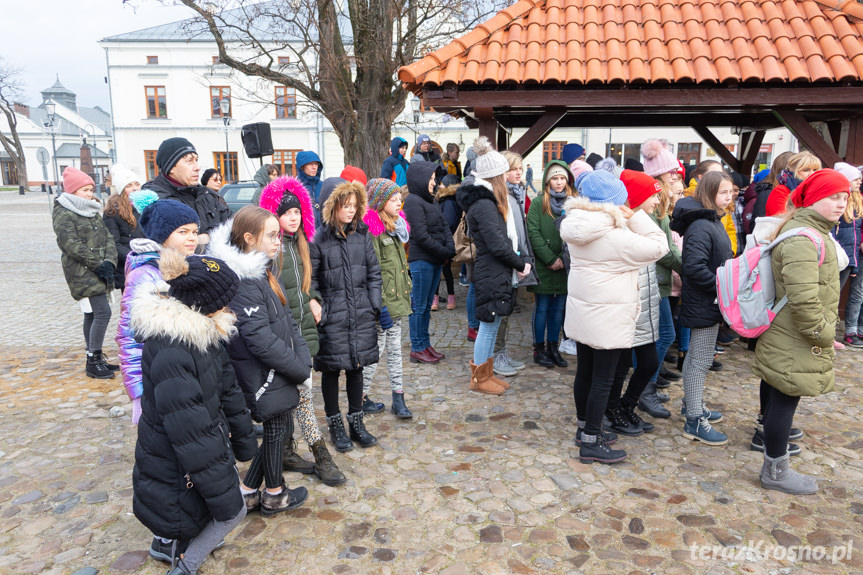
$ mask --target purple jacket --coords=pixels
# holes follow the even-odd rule
[[[123,383],[131,400],[141,397],[143,390],[142,382],[141,359],[143,343],[136,341],[130,323],[130,304],[134,297],[143,289],[152,290],[154,284],[159,285],[164,283],[158,267],[160,245],[150,239],[134,239],[131,243],[132,252],[127,256],[125,268],[125,285],[121,301],[121,311],[115,340],[117,344]]]

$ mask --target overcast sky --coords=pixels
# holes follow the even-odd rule
[[[104,79],[106,75],[105,54],[97,41],[106,37],[150,27],[191,17],[193,11],[183,6],[173,6],[171,0],[132,0],[123,4],[122,0],[2,0],[0,11],[3,31],[0,35],[0,54],[7,62],[22,68],[23,102],[35,106],[41,103],[40,92],[53,84],[58,73],[62,84],[77,94],[79,105],[89,107],[98,106],[110,111],[108,89]]]

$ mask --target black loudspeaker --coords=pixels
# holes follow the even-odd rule
[[[259,158],[265,156],[269,156],[274,154],[270,124],[261,122],[263,123],[255,123],[242,126],[242,140],[246,153],[249,158]]]

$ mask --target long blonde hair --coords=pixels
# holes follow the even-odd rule
[[[849,198],[843,218],[848,224],[855,220],[863,217],[863,196],[859,190],[850,192]]]
[[[807,169],[816,171],[822,169],[822,164],[819,158],[813,154],[807,151],[803,151],[795,154],[788,159],[787,169],[797,178],[797,173],[801,170],[805,170]]]

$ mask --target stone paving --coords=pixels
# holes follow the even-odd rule
[[[629,461],[615,466],[578,464],[571,389],[575,368],[547,370],[531,365],[512,380],[513,388],[500,398],[467,391],[469,345],[464,340],[463,289],[459,289],[458,309],[433,313],[433,343],[449,357],[437,367],[405,363],[407,401],[416,416],[406,423],[386,414],[369,417],[367,427],[380,438],[380,446],[333,456],[350,480],[341,487],[326,487],[311,476],[285,474],[290,486],[305,485],[311,494],[304,507],[269,519],[250,515],[199,571],[204,575],[228,573],[440,573],[444,574],[549,573],[863,573],[863,431],[860,426],[863,392],[857,382],[863,354],[842,351],[837,361],[837,393],[802,401],[795,423],[806,431],[796,469],[820,477],[820,493],[800,498],[761,489],[756,481],[762,455],[747,450],[757,401],[757,381],[747,368],[751,355],[739,342],[720,358],[726,369],[708,376],[707,402],[726,416],[717,427],[730,436],[727,447],[709,447],[682,439],[680,415],[656,423],[655,433],[621,440]],[[150,536],[131,514],[131,476],[136,431],[129,421],[128,400],[119,380],[99,381],[84,377],[79,314],[63,282],[44,195],[0,193],[0,239],[7,248],[0,257],[4,323],[0,329],[0,573],[96,574],[111,573],[163,574],[166,569],[146,556]],[[526,298],[510,324],[513,356],[528,359],[530,306]],[[788,558],[801,546],[811,546],[810,555],[794,562]],[[383,400],[388,387],[381,375],[372,395]],[[680,406],[681,386],[671,386],[672,406]]]

